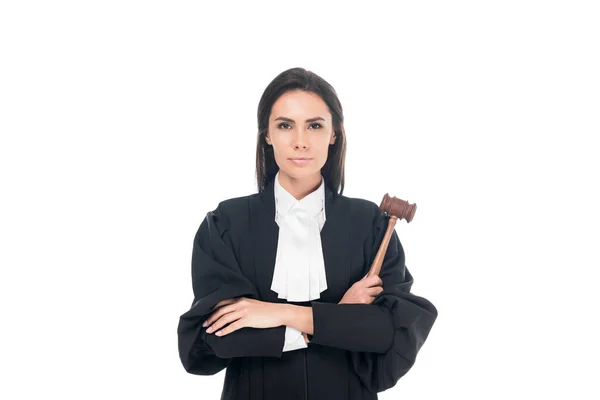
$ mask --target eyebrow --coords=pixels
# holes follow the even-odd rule
[[[274,122],[275,121],[280,120],[287,122],[295,123],[296,122],[292,119],[285,117],[280,116],[280,117],[275,118]],[[320,117],[312,117],[314,118],[306,119],[305,122],[310,123],[308,122],[313,122],[321,120],[321,121],[326,122],[326,121],[324,118]]]

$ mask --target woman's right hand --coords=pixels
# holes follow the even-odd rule
[[[362,279],[353,284],[346,292],[341,300],[338,304],[370,304],[374,301],[375,297],[383,291],[382,287],[383,283],[381,279],[378,275],[373,275],[369,276],[365,275]]]

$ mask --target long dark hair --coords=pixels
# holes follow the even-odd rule
[[[313,72],[300,67],[288,69],[276,76],[266,88],[260,100],[257,113],[258,127],[256,154],[256,175],[258,191],[262,192],[269,181],[274,178],[279,169],[274,157],[273,148],[265,142],[265,138],[268,128],[272,107],[276,100],[287,91],[299,89],[316,94],[326,103],[332,116],[333,129],[336,137],[334,144],[329,146],[327,159],[321,171],[326,183],[334,193],[343,194],[345,166],[346,140],[343,122],[343,110],[334,88],[322,78]]]

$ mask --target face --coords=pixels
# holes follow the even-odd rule
[[[316,94],[300,90],[295,90],[284,93],[273,105],[269,119],[268,131],[265,139],[269,145],[273,146],[275,160],[280,170],[280,178],[292,182],[303,181],[321,184],[321,170],[327,159],[329,146],[335,143],[335,134],[333,128],[331,115],[325,102]],[[301,157],[305,160],[296,160]]]

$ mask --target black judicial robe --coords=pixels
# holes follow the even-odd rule
[[[394,229],[380,273],[384,291],[370,304],[337,304],[351,285],[366,275],[381,243],[390,217],[380,211],[378,205],[371,201],[339,195],[325,185],[326,219],[321,235],[328,288],[317,301],[288,303],[312,307],[314,330],[307,348],[283,352],[285,326],[264,329],[243,328],[222,337],[207,333],[202,325],[219,301],[240,296],[276,303],[287,303],[270,290],[275,263],[279,228],[275,220],[274,182],[272,179],[262,192],[221,201],[214,211],[208,212],[194,237],[192,257],[192,281],[194,300],[189,310],[180,316],[177,332],[179,356],[186,372],[198,375],[213,375],[226,368],[222,400],[308,400],[352,400],[377,399],[377,393],[393,387],[412,366],[437,317],[437,310],[431,302],[410,292],[413,279],[405,264],[404,250]]]

